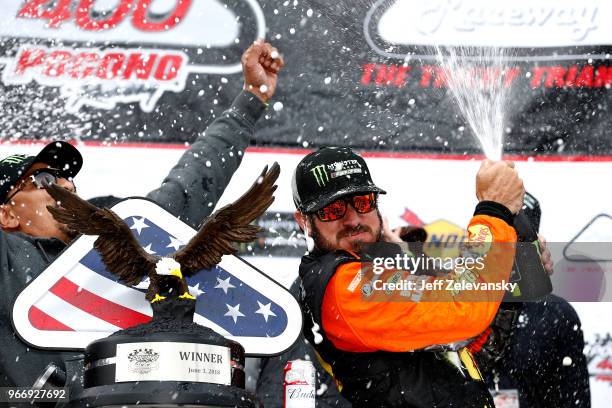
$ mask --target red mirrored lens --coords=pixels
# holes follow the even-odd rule
[[[348,198],[340,199],[317,211],[317,215],[320,220],[325,222],[328,221],[335,221],[345,216],[347,208],[347,203],[350,202],[357,212],[361,214],[368,213],[376,208],[377,195],[373,193],[369,193],[369,194],[353,196]]]
[[[343,200],[338,200],[317,211],[318,218],[322,221],[333,221],[341,218],[345,215],[346,211],[346,202]]]
[[[376,208],[376,198],[374,193],[370,193],[370,194],[354,196],[352,198],[352,204],[355,209],[358,213],[367,213],[371,211]]]

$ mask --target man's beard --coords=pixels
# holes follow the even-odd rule
[[[360,224],[355,227],[343,229],[336,234],[336,242],[339,242],[343,238],[359,232],[370,232],[375,238],[375,242],[381,242],[383,237],[382,224],[382,217],[379,210],[377,208],[376,210],[378,221],[378,226],[377,231],[373,231],[370,227]],[[323,236],[314,221],[314,215],[308,215],[312,230],[311,237],[315,243],[315,247],[325,252],[332,252],[341,248],[331,242],[324,237]],[[360,252],[364,246],[374,242],[366,242],[359,240],[351,241],[352,246],[351,250],[355,252]]]

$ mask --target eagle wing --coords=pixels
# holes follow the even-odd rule
[[[94,244],[94,248],[99,252],[107,269],[127,285],[137,285],[144,276],[155,270],[157,258],[147,253],[140,245],[125,222],[112,211],[105,208],[101,209],[80,198],[75,194],[55,184],[44,186],[47,191],[61,207],[47,206],[48,210],[58,222],[65,224],[72,229],[86,235],[99,235]]]
[[[183,275],[190,276],[202,269],[210,269],[220,262],[223,255],[235,254],[236,250],[232,244],[234,242],[246,243],[256,239],[256,235],[262,228],[249,224],[262,215],[274,200],[273,194],[276,189],[275,183],[280,173],[280,166],[275,162],[268,172],[267,166],[249,190],[237,200],[215,212],[200,229],[187,245],[173,255],[174,259],[181,264]]]

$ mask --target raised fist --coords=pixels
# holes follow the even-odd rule
[[[514,167],[514,163],[507,161],[496,161],[484,160],[476,176],[476,195],[479,201],[493,201],[501,204],[505,206],[514,214],[518,213],[523,204],[523,199],[525,191],[522,181]]]
[[[278,50],[268,43],[258,38],[243,54],[241,60],[243,73],[245,82],[244,89],[250,91],[266,104],[275,92],[277,81],[277,74],[284,65],[284,61]]]

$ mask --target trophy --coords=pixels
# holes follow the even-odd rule
[[[193,322],[196,300],[189,292],[185,278],[217,265],[223,256],[236,253],[233,242],[242,243],[253,241],[260,228],[250,223],[263,214],[274,200],[275,183],[281,170],[276,162],[270,169],[266,167],[251,188],[239,199],[217,211],[208,219],[187,245],[171,255],[160,257],[150,254],[140,246],[123,220],[109,209],[96,207],[57,185],[49,185],[45,187],[60,207],[47,207],[58,221],[83,234],[98,236],[94,244],[108,270],[127,285],[136,285],[146,276],[150,283],[145,297],[151,304],[153,315],[152,321],[119,331],[89,344],[85,351],[84,390],[71,398],[71,407],[142,406],[169,406],[182,405],[216,407],[259,407],[256,398],[245,390],[244,349],[238,342],[227,339],[213,330]]]

